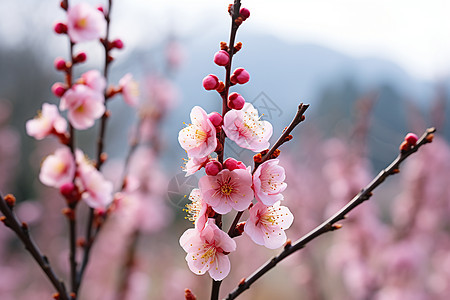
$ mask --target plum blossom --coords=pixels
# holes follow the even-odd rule
[[[267,121],[260,121],[256,107],[255,109],[251,103],[245,103],[244,107],[240,110],[232,110],[226,113],[224,119],[224,124],[223,129],[228,137],[241,147],[257,152],[261,151],[269,147],[269,140],[272,134],[273,129],[271,124]]]
[[[187,177],[193,174],[199,170],[207,164],[210,159],[209,155],[205,157],[195,158],[191,158],[191,157],[187,160],[185,160],[185,166],[183,169],[186,173],[185,177]]]
[[[48,186],[59,188],[64,184],[72,181],[74,177],[75,173],[75,162],[72,154],[69,148],[65,147],[56,150],[55,153],[46,157],[42,164],[39,176],[40,181],[44,184]]]
[[[278,165],[279,161],[278,159],[272,159],[265,162],[258,167],[253,175],[253,186],[255,194],[255,198],[260,201],[267,206],[273,205],[276,202],[285,199],[281,193],[286,189],[287,185],[284,181],[285,179],[285,172],[284,168]]]
[[[192,110],[190,114],[192,124],[182,129],[179,133],[178,140],[182,148],[187,151],[188,156],[194,158],[206,157],[214,151],[217,146],[216,131],[214,126],[209,119],[205,111],[200,106],[195,106]]]
[[[103,75],[97,70],[91,70],[86,72],[81,75],[81,79],[82,83],[86,85],[92,89],[102,94],[103,94],[106,87],[106,81]]]
[[[100,93],[92,89],[85,85],[75,84],[72,88],[67,91],[61,99],[60,106],[60,110],[69,110],[68,115],[68,119],[75,129],[83,130],[89,128],[94,125],[96,119],[100,118],[105,111],[104,96]]]
[[[133,78],[131,73],[128,73],[122,77],[119,81],[119,86],[121,90],[124,100],[128,105],[132,106],[136,106],[138,103],[139,92],[139,88],[138,84]]]
[[[26,128],[27,134],[39,140],[44,138],[53,133],[60,134],[65,134],[67,127],[67,122],[64,118],[60,116],[57,106],[52,104],[44,103],[42,107],[42,111],[32,120],[28,120],[26,124]]]
[[[78,177],[77,184],[79,185],[79,189],[83,192],[82,194],[82,198],[90,207],[94,208],[98,208],[102,209],[107,207],[113,200],[113,184],[109,181],[104,178],[103,174],[96,169],[88,160],[84,154],[81,150],[77,149],[76,152],[76,159],[78,166]]]
[[[250,215],[244,226],[244,231],[256,244],[263,245],[270,249],[275,249],[281,247],[286,241],[286,235],[284,231],[290,227],[293,222],[294,217],[288,208],[284,206],[280,206],[280,202],[275,203],[273,206],[266,206],[260,202],[257,202],[249,211]]]
[[[67,31],[71,41],[76,43],[89,41],[99,39],[105,34],[106,30],[106,22],[104,14],[95,8],[90,5],[86,3],[80,3],[73,6],[70,6],[67,13],[68,20],[67,23]]]
[[[203,230],[208,218],[208,206],[203,199],[202,195],[199,189],[193,189],[190,194],[189,199],[191,202],[190,204],[186,204],[186,208],[188,208],[184,210],[189,214],[187,215],[189,216],[185,218],[195,223],[195,228],[199,230]]]
[[[206,203],[210,205],[216,213],[225,214],[230,212],[232,208],[238,211],[242,211],[248,208],[254,196],[253,191],[251,187],[252,183],[251,173],[247,170],[241,169],[236,169],[232,171],[224,169],[215,176],[203,176],[199,181],[199,187]]]
[[[236,247],[236,243],[224,232],[218,228],[213,219],[209,219],[202,231],[192,228],[185,231],[179,241],[181,246],[187,253],[186,260],[191,271],[198,275],[202,275],[208,271],[210,276],[217,281],[224,279],[229,273],[231,267],[229,259],[225,253],[235,251]]]

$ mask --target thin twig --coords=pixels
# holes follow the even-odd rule
[[[2,220],[5,225],[15,232],[15,233],[22,242],[27,250],[32,256],[39,265],[46,275],[51,282],[54,287],[57,291],[61,300],[70,300],[68,295],[64,284],[57,276],[52,268],[48,259],[40,250],[31,237],[26,223],[21,223],[18,219],[13,210],[7,203],[0,194],[0,210],[4,216]]]
[[[398,173],[401,162],[414,153],[422,146],[432,141],[433,133],[436,131],[435,128],[428,128],[419,140],[415,146],[408,150],[400,152],[398,156],[387,168],[383,170],[357,195],[346,205],[339,211],[320,225],[302,237],[293,244],[287,243],[281,253],[268,261],[246,279],[241,281],[236,289],[231,292],[226,299],[229,300],[234,299],[247,289],[257,280],[266,273],[277,265],[281,261],[293,253],[305,247],[308,243],[324,233],[338,229],[342,226],[334,224],[344,219],[348,213],[372,196],[372,191],[382,183],[383,183],[388,176]]]
[[[300,103],[297,110],[296,114],[290,124],[283,132],[275,144],[271,148],[266,155],[262,156],[261,162],[257,163],[255,161],[255,165],[253,169],[252,174],[255,172],[258,166],[269,159],[274,152],[278,148],[287,141],[287,138],[295,127],[299,124],[305,119],[304,114],[308,108],[309,104]],[[243,211],[237,213],[235,218],[232,223],[228,231],[228,235],[233,238],[239,235],[236,231],[236,227],[241,217],[242,217]]]
[[[235,0],[233,6],[231,13],[231,21],[230,38],[228,46],[229,61],[226,67],[225,84],[225,88],[220,94],[222,98],[222,118],[230,109],[227,103],[229,91],[231,84],[231,79],[230,81],[231,73],[232,59],[235,52],[234,46],[236,35],[239,25],[235,22],[239,15],[240,11],[241,1],[239,0]],[[218,161],[223,164],[224,156],[225,140],[226,136],[224,131],[222,130],[219,135],[219,139],[218,143],[222,145],[221,150],[217,152]],[[219,300],[219,295],[221,281],[212,280],[211,300]],[[220,214],[216,214],[215,218],[217,226],[222,230],[222,223]]]
[[[84,272],[89,260],[90,253],[96,234],[92,232],[93,228],[94,213],[94,209],[90,207],[87,226],[86,231],[84,251],[82,263],[77,275],[77,281],[76,292],[79,288],[80,287]],[[111,61],[112,62],[111,58],[109,54],[110,48],[109,41],[110,15],[112,7],[112,0],[108,0],[108,7],[105,14],[106,24],[106,33],[105,38],[102,42],[105,50],[105,55],[103,75],[106,81],[108,77],[108,72]],[[105,112],[101,119],[99,137],[97,141],[97,162],[96,167],[99,171],[104,161],[102,158],[104,145],[104,141],[106,130],[106,125],[109,113],[105,108]],[[107,90],[105,90],[105,106],[106,108],[107,95]]]

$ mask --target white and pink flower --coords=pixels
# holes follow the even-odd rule
[[[106,32],[106,22],[104,14],[92,6],[86,3],[80,3],[69,7],[67,14],[68,19],[67,22],[67,32],[72,42],[76,43],[89,41],[98,39],[104,36]]]
[[[212,207],[214,211],[221,214],[225,214],[231,211],[232,208],[238,211],[242,211],[248,208],[254,196],[252,188],[252,177],[249,171],[244,169],[236,169],[232,171],[224,169],[215,176],[203,176],[199,181],[199,187],[206,203]]]
[[[255,152],[259,152],[268,148],[269,148],[269,140],[272,135],[273,129],[271,124],[267,121],[260,121],[256,107],[255,109],[251,103],[245,103],[244,107],[240,110],[231,110],[225,114],[223,129],[228,137],[241,147],[251,150]]]
[[[103,75],[97,70],[91,70],[86,72],[81,75],[81,82],[89,87],[93,90],[102,94],[104,94],[106,86],[106,81]]]
[[[183,159],[187,162],[185,162],[185,166],[182,170],[186,172],[186,177],[192,175],[203,167],[209,162],[210,158],[211,157],[207,156],[205,157],[195,158],[191,158],[191,157],[187,160]]]
[[[195,158],[205,157],[212,153],[217,147],[216,131],[214,126],[209,119],[205,111],[200,106],[195,106],[192,110],[190,114],[192,124],[182,129],[179,133],[178,140],[182,148],[187,151],[188,157]]]
[[[195,224],[195,228],[199,230],[203,230],[208,218],[208,206],[204,200],[201,193],[199,189],[193,189],[190,194],[189,199],[191,202],[190,204],[186,204],[186,208],[188,208],[184,210],[188,213],[187,219],[191,221]]]
[[[45,185],[57,188],[61,187],[63,184],[67,183],[72,182],[75,174],[76,165],[72,154],[69,148],[65,147],[56,150],[55,153],[46,157],[42,164],[39,176],[40,181]]]
[[[44,138],[53,133],[60,134],[62,135],[66,133],[67,127],[67,122],[59,113],[57,106],[52,104],[44,103],[42,107],[42,111],[38,115],[38,116],[31,120],[27,120],[26,127],[27,134],[39,140]]]
[[[189,229],[184,232],[179,241],[181,246],[187,253],[186,260],[191,271],[198,275],[204,274],[208,271],[210,276],[217,281],[224,279],[229,274],[231,266],[228,256],[226,254],[236,250],[236,243],[224,232],[218,228],[213,219],[209,219],[202,231],[195,229]]]
[[[92,89],[85,85],[77,84],[67,91],[61,99],[60,106],[60,110],[69,110],[68,115],[68,119],[75,129],[83,130],[92,127],[97,119],[101,117],[105,111],[104,99],[104,95]]]
[[[128,73],[122,77],[119,81],[119,86],[121,90],[124,100],[127,104],[131,106],[135,106],[138,104],[139,96],[139,87],[138,83],[134,80],[131,73]]]
[[[284,181],[285,179],[285,171],[283,167],[278,165],[279,161],[278,159],[272,159],[265,162],[258,167],[253,175],[253,186],[255,194],[255,198],[260,201],[265,205],[268,206],[272,205],[279,201],[282,201],[284,198],[281,193],[286,189],[287,185]]]
[[[256,244],[263,245],[270,249],[275,249],[281,247],[286,241],[286,235],[284,231],[290,227],[293,222],[294,217],[288,208],[284,206],[280,206],[280,202],[278,202],[272,206],[266,206],[260,202],[257,202],[249,211],[250,215],[244,226],[244,231]]]
[[[76,159],[78,166],[78,178],[77,183],[82,194],[82,198],[91,208],[104,209],[113,201],[113,184],[104,178],[103,174],[92,165],[81,150],[77,149],[76,154]]]

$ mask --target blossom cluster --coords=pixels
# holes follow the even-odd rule
[[[238,68],[231,72],[231,59],[235,52],[240,51],[241,43],[229,47],[222,41],[221,48],[214,56],[213,62],[229,71],[230,77],[225,79],[225,83],[219,80],[216,75],[210,74],[203,79],[203,87],[207,90],[216,90],[222,98],[225,108],[222,114],[215,112],[208,113],[202,108],[196,105],[190,112],[191,123],[179,132],[178,140],[182,148],[187,152],[188,158],[185,168],[187,177],[204,168],[205,174],[199,179],[199,187],[192,190],[189,196],[191,203],[187,204],[188,219],[195,224],[194,228],[187,229],[180,239],[180,245],[187,252],[186,260],[191,271],[200,275],[207,272],[216,281],[224,279],[230,271],[229,253],[236,250],[236,244],[232,237],[245,233],[257,244],[272,249],[281,247],[287,240],[285,230],[289,228],[293,221],[293,216],[287,207],[280,205],[284,198],[282,193],[286,188],[285,171],[275,156],[256,165],[253,170],[243,162],[231,157],[223,159],[225,137],[228,138],[239,146],[257,153],[268,150],[273,129],[269,122],[261,120],[257,110],[251,103],[246,102],[242,95],[235,92],[228,94],[229,86],[247,83],[250,79],[249,73],[243,68]],[[241,212],[248,210],[248,219],[244,222],[237,224],[236,228],[230,228],[229,234],[222,230],[221,215],[234,211]],[[250,13],[247,8],[240,8],[240,17],[241,22],[249,17]]]
[[[119,82],[117,86],[107,86],[106,76],[95,69],[84,72],[78,79],[73,78],[73,67],[88,60],[85,52],[73,53],[73,49],[81,43],[98,40],[108,52],[114,48],[119,49],[123,48],[123,42],[118,39],[111,42],[105,39],[107,26],[106,16],[101,6],[97,8],[83,2],[69,7],[63,7],[67,13],[67,20],[56,24],[54,29],[57,34],[63,34],[69,37],[71,44],[71,57],[67,60],[60,57],[56,58],[54,64],[55,69],[65,74],[65,82],[56,82],[52,87],[53,94],[60,99],[59,105],[44,103],[41,110],[35,118],[26,123],[26,133],[40,141],[49,136],[56,136],[62,145],[43,160],[39,176],[40,181],[45,185],[59,189],[72,209],[79,200],[84,200],[89,207],[103,211],[113,200],[113,184],[104,178],[103,174],[99,171],[98,163],[91,161],[81,149],[75,148],[74,143],[74,130],[85,130],[91,128],[97,120],[105,116],[107,112],[105,104],[107,100],[116,94],[122,94],[125,102],[132,106],[137,104],[137,90],[135,82],[130,74],[126,74]],[[60,114],[67,110],[66,117]],[[113,57],[107,56],[108,60],[112,61]]]

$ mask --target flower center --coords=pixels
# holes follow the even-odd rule
[[[195,139],[203,142],[204,141],[207,139],[207,133],[205,131],[198,129],[196,129],[195,132]]]
[[[79,28],[83,29],[84,28],[87,26],[87,22],[88,23],[86,18],[81,18],[81,20],[80,18],[76,24],[76,27]]]
[[[222,193],[223,194],[227,196],[228,196],[233,192],[233,188],[232,186],[228,184],[223,184],[225,185],[222,185],[220,189]]]
[[[187,214],[188,215],[184,218],[192,222],[194,222],[198,219],[201,208],[201,204],[197,201],[193,201],[191,204],[187,204],[185,205],[187,209],[184,209],[184,210]]]

